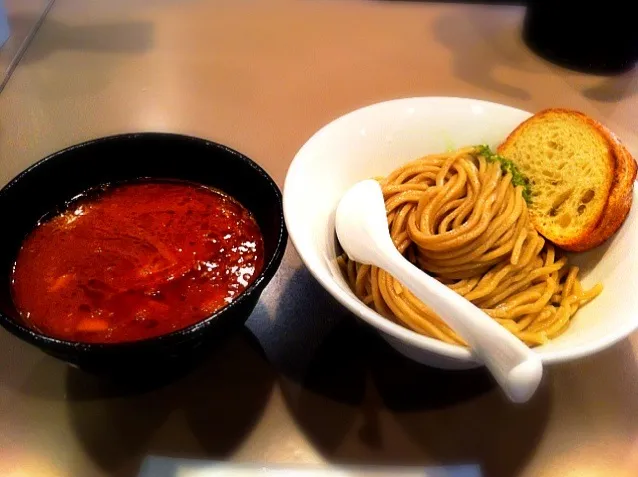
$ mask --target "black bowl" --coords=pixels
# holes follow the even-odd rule
[[[631,4],[625,0],[606,0],[604,6],[594,3],[550,2],[532,1],[528,4],[523,26],[523,39],[532,50],[542,57],[559,65],[578,71],[602,75],[617,75],[631,70],[638,60],[638,31],[635,27]]]
[[[173,134],[153,133],[135,133],[97,139],[71,147],[45,158],[17,176],[0,191],[0,215],[4,224],[0,239],[0,324],[17,337],[36,346],[46,353],[90,372],[115,375],[164,372],[191,363],[215,345],[215,341],[242,327],[256,305],[262,291],[274,275],[282,259],[287,241],[280,190],[268,174],[254,162],[241,154],[224,146],[201,139]],[[265,257],[263,270],[252,284],[234,301],[208,318],[186,328],[155,338],[120,344],[92,344],[59,340],[30,329],[21,318],[12,301],[10,286],[12,268],[22,242],[41,217],[83,191],[100,184],[120,182],[139,178],[160,178],[192,181],[220,189],[238,200],[253,213],[260,227],[264,239]]]

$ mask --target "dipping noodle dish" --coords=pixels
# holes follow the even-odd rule
[[[638,237],[638,220],[632,209],[636,162],[624,144],[604,126],[581,112],[554,108],[532,114],[491,103],[453,98],[414,98],[387,102],[361,109],[334,121],[308,141],[294,159],[286,177],[283,210],[292,241],[309,270],[336,299],[377,330],[400,352],[418,361],[450,369],[479,365],[462,338],[393,276],[381,268],[357,263],[343,253],[334,233],[334,211],[345,190],[360,180],[375,178],[382,188],[389,232],[396,248],[407,260],[470,301],[540,355],[544,362],[555,362],[590,354],[614,343],[638,327],[638,299],[629,288],[638,274],[637,258],[632,245]],[[242,177],[227,175],[228,189],[179,178],[145,178],[131,171],[131,179],[98,181],[45,213],[31,224],[15,254],[10,279],[10,298],[22,324],[32,331],[60,342],[111,345],[151,341],[186,330],[239,302],[266,269],[271,279],[286,245],[278,188],[256,164],[219,145],[215,151],[264,188],[260,195],[271,194],[272,209],[263,209],[260,197],[245,188]],[[241,313],[244,321],[258,300],[257,292]],[[236,190],[252,204],[248,208],[225,190]],[[158,152],[169,138],[151,135]],[[4,203],[15,186],[3,189]],[[181,138],[183,144],[193,145],[192,139]]]

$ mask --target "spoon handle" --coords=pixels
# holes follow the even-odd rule
[[[377,254],[377,264],[395,277],[419,299],[430,307],[444,321],[467,342],[473,351],[489,369],[510,399],[515,402],[525,402],[533,395],[539,384],[542,376],[542,365],[538,356],[515,336],[479,308],[405,259],[393,246],[392,250],[385,248]]]

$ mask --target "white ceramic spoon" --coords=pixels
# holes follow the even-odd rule
[[[512,401],[521,403],[529,400],[536,390],[542,377],[542,364],[538,356],[517,338],[480,309],[405,259],[394,246],[389,233],[383,196],[380,185],[374,180],[366,180],[356,184],[348,190],[339,203],[336,213],[336,231],[340,244],[351,259],[364,264],[374,265],[387,271],[397,279],[417,297],[434,311],[467,342],[474,353],[486,366],[507,395]]]

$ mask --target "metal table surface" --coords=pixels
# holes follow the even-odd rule
[[[539,394],[525,407],[508,404],[483,371],[444,373],[414,364],[396,354],[378,337],[341,308],[313,281],[290,244],[283,263],[242,333],[225,344],[194,372],[160,389],[141,391],[110,385],[68,367],[0,330],[0,475],[76,476],[135,475],[145,460],[162,457],[225,460],[274,464],[356,464],[416,466],[469,466],[486,476],[542,476],[637,475],[638,467],[638,334],[593,357],[549,369]],[[384,99],[422,95],[455,95],[496,101],[533,111],[556,105],[579,108],[606,123],[637,153],[638,78],[634,72],[608,79],[564,70],[535,57],[520,40],[521,7],[362,0],[250,1],[111,0],[107,2],[57,0],[0,97],[0,185],[44,155],[89,138],[127,131],[173,131],[220,141],[256,159],[282,186],[287,168],[298,147],[319,127],[349,110]]]

